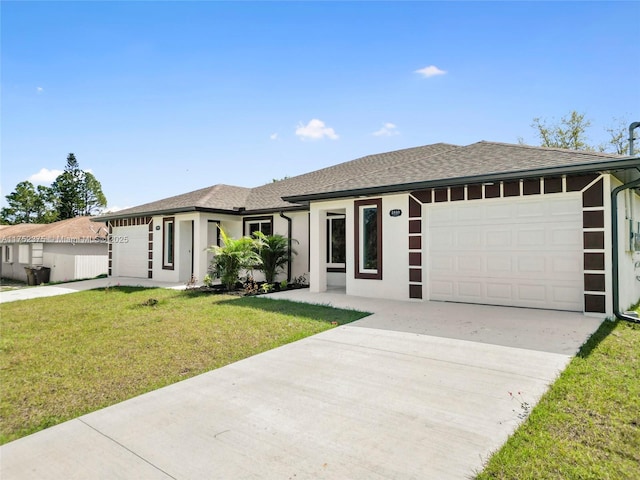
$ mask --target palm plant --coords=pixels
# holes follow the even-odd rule
[[[258,231],[253,234],[256,241],[256,251],[260,259],[257,268],[264,273],[266,282],[270,284],[274,282],[276,276],[290,260],[290,256],[297,253],[291,248],[289,239],[280,234],[266,235]]]
[[[250,269],[261,262],[255,247],[255,240],[247,236],[238,239],[234,239],[228,236],[220,226],[220,230],[223,246],[212,245],[208,250],[214,254],[214,258],[212,264],[214,274],[221,279],[222,285],[223,283],[230,292],[234,287],[239,278],[240,271],[244,269]]]

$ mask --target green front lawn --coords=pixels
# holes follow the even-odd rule
[[[534,409],[527,420],[492,458],[477,479],[556,479],[560,480],[581,479],[640,479],[640,325],[626,322],[605,322],[585,345]]]
[[[233,297],[172,290],[118,287],[2,304],[0,324],[0,384],[2,389],[0,401],[1,444],[87,413],[325,330],[364,317],[366,313],[257,297]]]

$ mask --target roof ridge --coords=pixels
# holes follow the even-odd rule
[[[204,188],[210,190],[196,202],[200,206],[206,206],[207,202],[215,195],[224,188],[232,188],[242,190],[248,190],[248,194],[253,189],[246,187],[235,186],[224,184],[216,184],[209,187]]]
[[[361,158],[362,159],[369,157],[374,157],[378,155],[385,155],[392,154],[408,150],[430,147],[437,145],[445,145],[451,147],[445,150],[427,155],[423,157],[407,161],[402,165],[407,166],[417,162],[421,161],[425,158],[430,158],[445,154],[455,149],[463,149],[467,147],[441,142],[438,143],[415,147],[386,152],[385,153],[369,155]],[[365,175],[367,177],[393,168],[397,168],[397,165],[387,165],[387,166],[371,171]],[[339,180],[325,185],[326,187],[335,186],[352,180],[352,178],[343,178]]]
[[[556,147],[550,147],[522,144],[515,144],[503,142],[481,140],[472,144],[468,145],[469,146],[480,144],[489,144],[515,148],[524,148],[548,151],[555,151],[565,153],[584,155],[593,155],[608,158],[621,158],[625,156],[619,154],[586,150],[578,150]]]

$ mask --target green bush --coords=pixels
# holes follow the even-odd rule
[[[239,278],[240,270],[249,269],[260,263],[260,258],[256,250],[255,240],[247,236],[238,239],[234,239],[228,236],[221,227],[219,227],[223,246],[212,246],[207,250],[214,254],[214,258],[212,262],[212,269],[214,274],[219,278],[229,291],[233,290]]]
[[[264,273],[266,282],[270,284],[274,283],[276,275],[286,266],[289,261],[290,255],[296,254],[296,250],[290,249],[289,239],[280,234],[266,235],[261,232],[254,232],[255,247],[255,251],[259,257],[259,263],[255,267]],[[291,242],[297,242],[292,239]]]

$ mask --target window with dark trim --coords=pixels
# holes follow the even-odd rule
[[[4,245],[4,257],[3,259],[5,263],[13,263],[13,250],[12,246],[8,245]]]
[[[345,271],[346,254],[345,215],[332,215],[327,218],[327,268],[331,271]]]
[[[215,243],[207,244],[209,245],[206,246],[211,247],[212,245],[221,246],[221,239],[220,228],[221,222],[218,220],[208,220],[208,228],[212,227],[215,228]],[[207,242],[209,243],[209,235],[207,238]]]
[[[370,200],[359,200],[354,202],[355,210],[355,278],[368,279],[382,279],[382,199],[372,199]]]
[[[260,217],[246,218],[243,220],[244,224],[244,229],[245,235],[251,236],[254,232],[259,231],[265,235],[273,235],[273,216],[266,216],[264,217]]]
[[[163,219],[163,269],[174,270],[175,243],[175,221],[174,217],[167,217]]]

